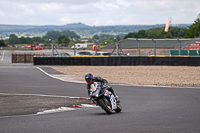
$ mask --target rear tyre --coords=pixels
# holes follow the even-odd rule
[[[108,100],[107,99],[103,98],[105,99],[102,99],[99,103],[99,104],[102,108],[102,110],[103,108],[105,112],[109,114],[112,114],[112,109],[110,105],[108,105],[108,103],[104,102]]]

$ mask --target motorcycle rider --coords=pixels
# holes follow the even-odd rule
[[[91,90],[91,86],[90,88],[91,84],[93,84],[95,82],[101,82],[103,84],[102,88],[104,88],[111,92],[115,97],[115,98],[117,101],[118,104],[120,101],[118,98],[118,97],[114,91],[113,88],[107,85],[108,83],[108,81],[107,80],[100,77],[101,76],[94,77],[91,73],[87,73],[85,76],[85,80],[87,83],[86,87],[88,91],[88,95],[90,95]]]

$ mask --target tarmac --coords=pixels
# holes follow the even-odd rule
[[[41,95],[34,95],[26,94],[28,95],[16,94],[6,94],[0,93],[0,107],[1,105],[0,113],[0,117],[10,116],[23,115],[38,114],[36,113],[54,109],[58,109],[62,107],[66,107],[71,108],[73,104],[74,105],[87,104],[91,104],[91,101],[87,99],[83,99],[76,97],[78,98],[73,97],[61,96]],[[80,81],[81,82],[83,82],[83,79],[79,79],[78,77],[67,75],[65,75],[49,67],[40,67],[45,73],[52,77],[60,79],[64,81],[74,82],[80,82],[76,80],[77,77]]]

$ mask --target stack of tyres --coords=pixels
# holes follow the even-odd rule
[[[62,64],[65,65],[66,65],[66,58],[64,56],[62,59]]]
[[[128,58],[126,57],[121,57],[122,59],[121,65],[124,66],[128,64]]]
[[[54,63],[54,59],[52,55],[51,57],[48,58],[48,65],[52,65]]]
[[[128,64],[126,65],[131,66],[132,64],[132,57],[128,57]]]
[[[82,65],[82,57],[77,57],[77,62],[78,60],[77,64],[78,66]]]
[[[53,65],[58,65],[59,63],[59,58],[61,57],[55,57],[54,55],[55,60],[55,64]]]
[[[65,61],[65,65],[69,65],[70,63],[70,62],[69,58],[71,57],[65,57],[64,59]]]
[[[155,64],[155,63],[159,65],[160,64],[162,63],[162,58],[164,57],[157,57],[159,58],[155,57],[157,58],[153,57],[148,58],[150,57],[145,57],[141,58],[144,59],[142,61],[144,62],[141,62],[142,64],[147,65],[151,65]],[[156,59],[156,63],[155,61]],[[158,60],[157,61],[157,59],[158,59]]]
[[[48,57],[43,57],[43,64],[41,65],[46,65],[47,63]]]
[[[78,65],[78,58],[76,57],[72,57],[73,59],[73,65]]]
[[[91,65],[94,66],[98,66],[100,62],[98,57],[93,58],[95,57],[91,57]]]
[[[149,60],[153,57],[147,57],[149,58],[145,57],[142,57],[144,58],[140,58],[140,63],[141,63],[145,65],[149,65],[151,62],[151,60]]]
[[[63,65],[63,60],[62,62],[63,58],[64,57],[58,57],[58,65]]]
[[[108,60],[107,64],[108,62],[108,66],[113,66],[113,61],[111,57],[108,57],[107,62]]]
[[[52,59],[52,57],[50,56],[48,57],[47,58],[47,65],[51,65]]]
[[[86,57],[86,65],[89,66],[91,65],[91,57]]]
[[[86,57],[80,57],[81,59],[81,65],[86,65]]]
[[[116,62],[116,66],[120,66],[121,62],[121,57],[114,57]]]
[[[139,61],[141,57],[133,57],[132,61],[132,65],[139,65]]]
[[[38,57],[38,62],[40,66],[42,63],[42,57]]]
[[[33,57],[33,65],[38,65],[38,58],[37,57]]]
[[[38,66],[39,65],[41,64],[39,64],[40,62],[40,61],[38,57],[35,57],[37,61],[36,61]]]
[[[55,59],[52,55],[52,57],[50,57],[50,64],[48,65],[55,65]]]
[[[108,66],[108,57],[103,57],[103,66]]]
[[[74,60],[71,56],[69,59],[69,65],[74,65]]]
[[[116,58],[117,57],[110,57],[112,61],[112,65],[115,66],[116,66],[117,63]]]
[[[96,57],[92,59],[96,60],[95,61],[95,65],[98,66],[102,66],[103,64],[103,62],[101,57]],[[91,63],[91,65],[92,65],[92,64]]]
[[[65,65],[65,59],[66,58],[62,57],[62,65]]]
[[[156,63],[158,62],[156,62],[155,61],[156,58],[150,57],[151,58],[147,58],[146,61],[147,65],[152,65]],[[161,61],[157,61],[159,62]]]
[[[174,58],[165,58],[165,61],[162,63],[165,63],[161,65],[169,65],[167,64],[173,65],[171,64],[172,60],[170,60]],[[156,63],[155,61],[157,61],[156,58],[154,62],[153,64],[157,64]]]
[[[44,64],[43,61],[44,63],[43,57],[40,56],[40,64],[43,65]]]

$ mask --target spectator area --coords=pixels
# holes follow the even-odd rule
[[[193,43],[195,44],[191,44],[188,46],[186,46],[182,49],[180,50],[199,50],[200,48],[200,41],[198,42]]]
[[[179,41],[176,39],[154,39],[154,40],[156,44],[156,48],[163,48],[176,49],[180,48],[180,41],[181,43],[181,48],[183,48],[183,49],[187,46],[189,47],[190,44],[197,44],[194,42],[198,41],[199,43],[199,40],[197,39],[179,39]],[[120,48],[125,49],[131,49],[138,48],[138,41],[134,38],[128,38],[123,40],[118,42],[118,43],[120,47]],[[153,41],[151,40],[153,39],[137,39],[139,40],[140,48],[154,48],[155,45]],[[116,45],[116,43],[112,43],[114,44],[111,44],[107,46],[103,47],[103,49],[113,49]]]

